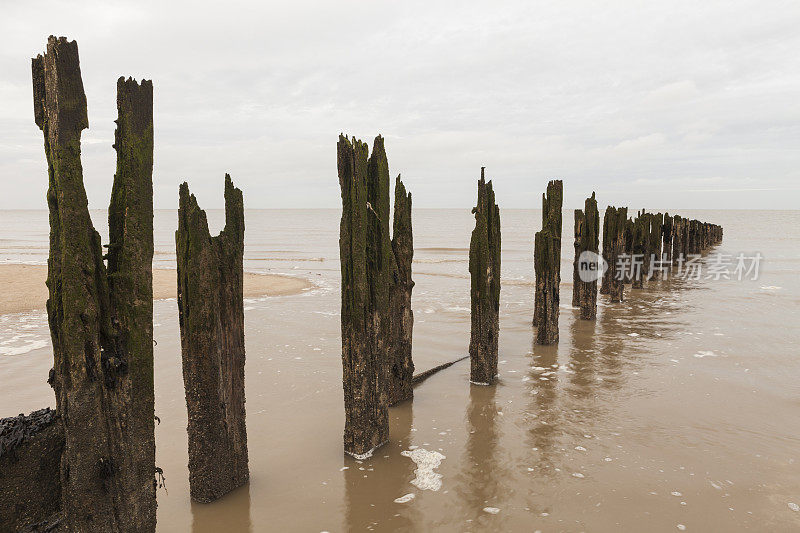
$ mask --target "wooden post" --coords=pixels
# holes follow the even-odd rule
[[[647,239],[649,231],[648,218],[647,214],[643,212],[638,213],[634,223],[634,231],[631,258],[631,267],[632,289],[641,289],[643,286],[644,270],[644,259],[647,249]]]
[[[579,308],[582,296],[581,292],[583,288],[580,278],[580,263],[579,259],[582,252],[582,235],[586,230],[584,227],[586,217],[583,210],[579,209],[574,209],[574,250],[573,273],[573,283],[572,308]]]
[[[210,236],[205,212],[201,209],[185,182],[180,187],[180,191],[176,244],[179,314],[185,394],[188,413],[188,437],[190,496],[196,502],[209,503],[249,481],[244,379],[245,358],[243,292],[244,211],[242,192],[233,185],[230,175],[225,175],[225,227],[217,237]]]
[[[117,166],[109,212],[109,254],[106,268],[99,235],[92,225],[83,181],[80,154],[81,131],[89,126],[76,42],[50,36],[45,54],[32,60],[34,119],[44,134],[49,179],[50,243],[47,284],[50,292],[47,306],[54,356],[50,381],[56,393],[57,412],[64,427],[64,450],[60,464],[64,526],[71,531],[155,531],[155,479],[153,417],[152,297],[152,83],[119,79],[117,102],[119,115],[116,132]]]
[[[35,524],[57,522],[61,507],[60,463],[64,445],[64,434],[62,425],[55,412],[48,407],[25,415],[0,419],[0,503],[0,523],[2,531],[22,531]],[[42,526],[41,531],[48,530]]]
[[[342,299],[341,315],[343,380],[345,411],[344,451],[357,458],[365,458],[371,455],[373,450],[387,442],[388,438],[387,350],[385,339],[380,339],[381,326],[388,306],[388,266],[381,262],[384,237],[381,227],[380,206],[377,212],[368,199],[379,195],[373,187],[373,194],[368,197],[368,145],[340,134],[337,146],[337,162],[343,209],[340,228],[341,295]],[[372,163],[377,170],[377,159]]]
[[[684,242],[684,231],[685,219],[678,215],[674,215],[673,219],[672,238],[672,264],[674,265],[685,259]]]
[[[632,258],[634,242],[635,227],[635,223],[633,219],[629,217],[626,221],[625,225],[624,236],[625,245],[622,253]],[[628,271],[623,274],[623,284],[632,284],[633,280],[633,274],[630,268]]]
[[[605,258],[608,264],[607,277],[604,277],[604,283],[608,283],[608,293],[612,302],[616,303],[624,300],[624,283],[622,278],[624,273],[620,271],[620,267],[618,259],[625,249],[625,229],[627,222],[627,207],[617,208],[612,206],[608,206],[605,213],[604,222],[606,229],[607,249],[604,241],[604,249],[608,255]]]
[[[534,262],[536,281],[534,317],[534,324],[537,329],[536,338],[536,343],[545,345],[557,343],[559,338],[558,325],[559,312],[560,264],[560,257],[562,222],[563,184],[561,180],[553,180],[548,183],[547,193],[542,195],[543,222],[541,231],[536,233],[534,244]]]
[[[399,175],[396,177],[395,190],[392,246],[397,272],[397,278],[393,280],[393,287],[390,299],[392,336],[395,345],[389,359],[390,365],[388,377],[389,391],[389,404],[393,405],[399,402],[413,397],[413,386],[414,364],[412,358],[413,313],[411,306],[411,297],[414,284],[412,277],[413,239],[411,209],[412,205],[411,192],[407,193]]]
[[[664,216],[662,213],[650,214],[650,227],[648,251],[649,251],[648,266],[646,273],[648,280],[657,280],[660,276],[660,268],[662,257],[662,242],[663,222]]]
[[[596,279],[587,282],[580,279],[579,264],[581,253],[590,252],[597,254],[599,250],[599,215],[594,191],[591,197],[585,200],[585,210],[575,209],[575,253],[573,279],[573,307],[580,307],[580,319],[589,320],[596,318],[597,283]]]
[[[608,207],[603,218],[602,235],[602,255],[608,266],[608,267],[603,276],[600,290],[600,294],[606,295],[610,294],[612,283],[612,277],[613,273],[611,268],[612,244],[613,238],[609,238],[609,226],[610,220]]]
[[[474,383],[487,385],[493,382],[497,375],[498,355],[500,279],[501,255],[501,241],[499,209],[496,203],[491,180],[485,181],[484,167],[481,167],[481,179],[478,182],[478,196],[477,205],[472,211],[475,216],[476,224],[471,237],[469,259],[469,268],[471,279],[471,333],[469,351],[471,362],[470,380]]]
[[[666,213],[665,212],[663,221],[662,232],[664,264],[668,265],[672,263],[672,249],[673,227],[674,222],[673,217]]]

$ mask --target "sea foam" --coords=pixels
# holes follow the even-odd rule
[[[410,482],[421,490],[430,490],[437,491],[441,488],[442,482],[442,475],[433,471],[440,466],[441,461],[447,457],[436,451],[429,451],[423,448],[416,448],[412,450],[401,451],[401,455],[410,458],[417,466],[414,472],[416,477]]]

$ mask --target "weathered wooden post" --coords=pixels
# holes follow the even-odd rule
[[[668,215],[670,214],[665,212],[664,216],[662,230],[663,254],[664,264],[668,265],[672,263],[672,250],[673,228],[674,221],[672,216]]]
[[[648,247],[648,269],[646,270],[648,279],[656,280],[660,277],[662,261],[662,243],[663,221],[664,216],[662,213],[650,214],[650,230],[648,238],[649,242]]]
[[[631,250],[631,276],[632,280],[631,285],[631,289],[641,289],[643,285],[644,275],[644,258],[647,252],[648,247],[649,223],[649,215],[642,210],[636,217],[633,223],[634,228],[633,233],[633,244]]]
[[[608,206],[605,213],[604,222],[604,226],[606,226],[606,238],[608,241],[608,247],[604,242],[604,248],[608,254],[605,258],[608,264],[607,277],[604,277],[604,281],[608,286],[607,294],[611,297],[611,301],[616,303],[623,301],[624,295],[624,283],[623,278],[624,274],[621,270],[619,256],[624,253],[625,247],[625,229],[627,222],[627,207],[616,208],[612,206]]]
[[[573,273],[573,283],[572,306],[574,308],[580,307],[581,295],[582,288],[580,277],[580,255],[582,252],[582,235],[585,231],[584,226],[586,217],[583,210],[579,209],[574,209],[574,250]]]
[[[412,205],[411,193],[407,193],[399,175],[396,177],[395,191],[392,246],[397,272],[397,278],[394,282],[390,299],[392,336],[395,342],[394,348],[391,354],[388,380],[389,386],[389,405],[393,404],[413,397],[413,382],[414,366],[412,358],[413,313],[411,306],[411,297],[414,284],[412,277],[413,239],[411,209]]]
[[[597,278],[590,281],[583,281],[580,276],[580,263],[582,254],[590,252],[596,255],[599,250],[599,214],[594,191],[592,196],[585,201],[585,210],[575,209],[575,253],[573,279],[573,307],[580,307],[580,319],[589,320],[596,318]],[[583,259],[588,260],[588,256]]]
[[[626,221],[623,235],[624,243],[622,255],[627,256],[632,260],[634,243],[635,225],[635,220],[629,217]],[[624,270],[621,275],[623,284],[632,284],[633,280],[633,267]]]
[[[180,186],[179,195],[178,228],[175,235],[176,239],[178,302],[184,384],[188,415],[188,439],[190,495],[193,500],[204,503],[213,501],[248,482],[249,476],[245,404],[244,371],[245,365],[243,287],[244,213],[242,192],[233,185],[230,176],[226,174],[224,191],[226,223],[221,233],[215,237],[210,236],[206,215],[185,182]]]
[[[542,195],[543,222],[541,231],[535,234],[534,247],[534,266],[536,280],[534,316],[534,325],[537,329],[536,338],[536,343],[545,345],[557,343],[559,338],[558,326],[559,306],[560,270],[562,219],[563,185],[562,180],[553,180],[548,183],[547,193]]]
[[[471,333],[469,351],[471,362],[470,379],[472,383],[486,385],[492,383],[497,376],[498,354],[499,320],[500,271],[501,263],[501,238],[499,209],[496,203],[491,180],[485,181],[484,167],[482,167],[480,180],[478,182],[478,197],[476,206],[472,211],[475,216],[476,224],[471,236],[469,258],[469,270],[471,278]]]
[[[684,228],[685,220],[679,215],[674,215],[673,219],[672,238],[672,264],[674,265],[685,258],[684,251]]]
[[[381,233],[381,218],[368,201],[377,191],[370,195],[368,191],[368,146],[360,141],[340,135],[337,145],[337,165],[343,207],[340,229],[341,295],[342,300],[341,315],[343,378],[345,409],[344,451],[354,457],[365,458],[388,440],[387,347],[380,333],[388,303],[388,265],[381,261],[385,234]]]
[[[25,415],[0,419],[0,516],[0,531],[21,531],[31,525],[49,521],[57,521],[61,506],[60,462],[64,446],[64,431],[57,414],[48,407]],[[48,530],[43,526],[42,531]]]
[[[70,531],[154,531],[156,515],[153,417],[152,286],[152,156],[153,152],[152,83],[119,79],[117,102],[119,116],[115,138],[117,165],[109,211],[109,254],[106,268],[99,235],[92,225],[83,181],[80,154],[81,131],[89,126],[76,42],[50,36],[45,55],[32,59],[32,69],[35,121],[44,134],[49,179],[48,200],[51,227],[47,285],[49,289],[47,308],[55,361],[50,380],[56,394],[57,411],[64,429],[64,450],[60,463],[64,525]]]

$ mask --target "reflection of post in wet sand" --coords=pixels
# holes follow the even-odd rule
[[[410,483],[414,476],[415,464],[409,458],[402,456],[400,452],[408,449],[411,444],[411,430],[413,422],[413,403],[407,400],[389,409],[390,441],[387,445],[377,450],[372,458],[360,462],[350,457],[344,457],[345,505],[344,522],[341,531],[363,531],[368,528],[379,531],[402,531],[413,530],[416,513],[413,503],[395,503],[394,500],[412,492],[417,498],[421,496],[420,491]]]
[[[499,437],[497,425],[498,409],[496,402],[496,385],[486,386],[470,384],[470,399],[466,414],[468,434],[465,452],[466,457],[461,461],[462,469],[458,476],[456,490],[464,507],[464,518],[473,520],[473,526],[480,519],[487,519],[488,515],[482,510],[486,507],[496,506],[504,495],[499,482],[504,476],[504,466],[498,455],[498,445]],[[501,516],[491,516],[493,528],[499,527]]]
[[[596,354],[595,331],[595,322],[575,319],[570,324],[571,337],[570,358],[571,368],[574,373],[570,374],[571,393],[575,398],[587,401],[595,396],[595,390],[597,383],[595,374]]]
[[[530,372],[529,390],[533,399],[529,412],[531,445],[533,449],[534,457],[538,456],[536,469],[540,475],[554,475],[553,460],[561,414],[556,404],[557,400],[558,372],[558,345],[550,345],[546,346],[533,344],[533,366],[537,367]]]
[[[248,533],[263,530],[265,525],[254,528],[250,517],[250,483],[238,488],[212,503],[201,503],[191,502],[192,528],[192,533],[217,533],[223,531],[227,533]]]

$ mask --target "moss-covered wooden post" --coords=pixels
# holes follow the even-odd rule
[[[491,384],[497,376],[498,354],[501,247],[500,217],[491,181],[485,182],[484,167],[481,167],[481,177],[478,182],[478,197],[476,206],[472,211],[475,216],[476,224],[471,236],[469,258],[469,269],[471,281],[471,333],[469,349],[471,364],[470,381],[476,384]]]
[[[682,257],[684,252],[683,247],[684,240],[683,236],[684,219],[678,215],[673,215],[672,232],[672,253],[671,257],[673,265],[678,264]]]
[[[189,480],[191,498],[198,502],[211,502],[249,481],[249,476],[245,404],[244,372],[245,366],[243,292],[244,213],[242,192],[233,185],[230,175],[225,175],[225,227],[218,236],[211,238],[205,212],[200,208],[185,182],[180,187],[178,222],[176,241],[179,319],[181,335],[183,374],[188,415]]]
[[[646,271],[648,280],[655,280],[659,279],[661,275],[662,247],[662,243],[663,221],[664,217],[663,213],[650,214],[650,227],[648,239],[648,267]]]
[[[604,250],[607,250],[608,256],[605,258],[608,264],[607,278],[604,278],[604,283],[608,284],[608,294],[613,302],[621,302],[624,298],[624,284],[619,257],[624,253],[625,247],[625,229],[627,222],[627,207],[617,208],[612,206],[608,206],[605,213],[604,220],[604,225],[607,224],[606,238],[608,241],[608,247],[604,242]]]
[[[644,258],[647,251],[647,247],[649,231],[649,219],[648,214],[643,211],[639,212],[633,222],[633,231],[630,266],[632,282],[631,284],[633,289],[639,289],[643,288],[644,269]]]
[[[48,407],[25,415],[0,419],[0,531],[22,531],[34,524],[58,522],[61,509],[61,492],[60,465],[64,444],[64,431],[57,414]],[[35,530],[48,531],[47,525]]]
[[[582,254],[590,252],[596,255],[599,250],[599,214],[594,191],[591,197],[585,200],[585,210],[575,209],[575,253],[573,279],[573,299],[572,306],[580,308],[580,319],[589,320],[596,318],[597,278],[590,281],[582,281],[580,274],[580,263]],[[589,257],[582,258],[588,262]]]
[[[394,348],[389,356],[388,383],[389,387],[388,400],[390,405],[413,397],[413,382],[414,366],[412,358],[413,313],[411,306],[411,297],[414,284],[412,277],[413,241],[411,209],[412,205],[411,193],[406,191],[399,174],[396,179],[395,190],[392,246],[397,272],[397,280],[393,279],[393,289],[391,294],[390,315]]]
[[[602,256],[608,267],[603,275],[599,293],[605,295],[610,294],[612,284],[611,280],[612,272],[610,260],[611,260],[612,252],[611,247],[613,239],[609,239],[609,226],[610,220],[608,207],[603,218],[602,231]]]
[[[573,284],[572,307],[576,308],[580,307],[581,296],[581,292],[583,288],[580,278],[580,256],[582,252],[582,234],[584,231],[585,218],[584,210],[578,209],[574,209],[574,250],[573,273]]]
[[[663,221],[662,230],[663,254],[664,264],[668,265],[672,263],[672,248],[673,228],[674,218],[668,214],[670,213],[665,213]]]
[[[117,165],[109,209],[109,228],[108,267],[110,295],[120,342],[124,349],[131,385],[124,432],[129,452],[124,469],[126,499],[131,503],[128,511],[130,524],[138,530],[153,530],[156,521],[154,416],[153,303],[152,273],[153,243],[153,90],[152,81],[142,80],[141,85],[131,78],[120,77],[117,82],[117,102],[118,116],[114,147],[117,153]]]
[[[545,345],[557,343],[559,338],[558,328],[560,276],[560,269],[562,220],[563,184],[561,180],[553,180],[548,183],[547,192],[542,197],[543,222],[541,231],[536,233],[534,243],[535,296],[534,309],[534,325],[537,329],[536,338],[536,343]]]
[[[378,343],[380,327],[388,301],[387,277],[388,269],[378,262],[382,256],[381,216],[368,201],[368,146],[363,142],[340,135],[337,145],[337,163],[342,202],[342,214],[340,228],[342,364],[345,411],[344,452],[357,457],[366,457],[388,440],[387,352],[385,343]]]
[[[630,217],[626,220],[624,232],[624,239],[625,243],[623,249],[623,254],[632,257],[633,252],[635,228],[635,221]],[[633,280],[633,273],[631,267],[625,272],[623,274],[623,284],[631,284]]]
[[[56,394],[57,412],[64,428],[64,451],[60,462],[64,524],[69,531],[155,531],[155,477],[153,423],[152,296],[152,157],[153,151],[151,82],[118,81],[116,146],[117,166],[109,212],[109,263],[106,269],[100,239],[90,220],[80,157],[81,131],[89,126],[76,42],[50,36],[45,54],[32,60],[34,119],[44,134],[49,179],[48,198],[51,231],[47,281],[49,296],[47,306],[54,356],[50,380]]]

